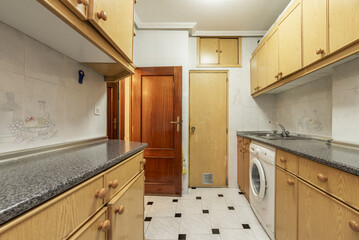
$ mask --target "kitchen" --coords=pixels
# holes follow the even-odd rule
[[[359,3],[355,0],[273,1],[270,6],[264,1],[229,1],[225,4],[214,1],[172,1],[120,1],[122,8],[116,7],[112,1],[39,0],[35,1],[2,1],[0,13],[0,151],[2,190],[0,196],[0,239],[275,239],[359,239],[359,197],[358,102]],[[196,15],[202,8],[214,15]],[[225,15],[226,10],[239,14]],[[282,123],[284,130],[274,122]]]

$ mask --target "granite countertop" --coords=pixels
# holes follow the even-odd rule
[[[359,176],[359,149],[348,147],[332,144],[328,144],[324,141],[316,140],[312,139],[294,140],[269,140],[253,136],[253,134],[257,132],[248,132],[238,131],[237,136],[248,138],[255,141],[269,145],[274,147],[297,155],[334,168]]]
[[[121,162],[127,158],[143,150],[148,145],[144,143],[133,142],[118,140],[109,140],[101,142],[94,143],[82,146],[65,149],[23,158],[17,160],[0,163],[0,180],[1,184],[0,193],[0,226],[8,221],[64,192]]]

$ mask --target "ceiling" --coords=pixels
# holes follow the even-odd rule
[[[136,13],[135,20],[138,28],[150,28],[154,29],[159,28],[187,28],[193,30],[192,35],[198,35],[218,32],[239,33],[244,33],[241,35],[260,35],[259,33],[266,32],[285,8],[291,0],[139,0],[136,5],[135,11]]]

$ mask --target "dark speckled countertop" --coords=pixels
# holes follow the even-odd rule
[[[84,146],[69,148],[19,159],[17,160],[0,163],[0,181],[1,185],[0,192],[0,225],[41,204],[100,173],[121,162],[127,158],[139,152],[145,148],[148,144],[143,143],[123,141],[119,140],[109,140],[101,142],[89,144]]]
[[[251,135],[257,132],[244,132],[238,131],[237,136],[248,138],[274,147],[297,155],[334,168],[359,176],[359,149],[336,145],[332,144],[328,144],[324,141],[315,140],[311,139],[295,140],[268,140]]]

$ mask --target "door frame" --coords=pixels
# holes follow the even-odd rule
[[[190,155],[190,149],[191,151],[190,144],[190,137],[191,131],[190,127],[191,121],[190,109],[191,101],[190,97],[191,85],[191,79],[190,74],[193,73],[226,73],[226,119],[227,117],[226,126],[227,131],[226,144],[226,184],[227,188],[229,183],[228,178],[228,157],[229,131],[229,95],[228,91],[229,81],[229,70],[190,70],[189,72],[188,83],[189,81],[188,88],[188,112],[189,116],[188,129],[188,187],[192,187],[190,185],[190,170],[191,172],[190,165],[190,160],[191,162]]]
[[[107,137],[110,139],[118,139],[119,137],[119,116],[119,83],[117,82],[109,82],[106,84],[107,104],[107,132]],[[112,122],[113,117],[115,117],[117,122],[116,129],[116,136],[112,136],[113,132],[114,132],[113,125],[113,120]],[[113,96],[109,96],[109,89],[112,89],[113,93]]]

